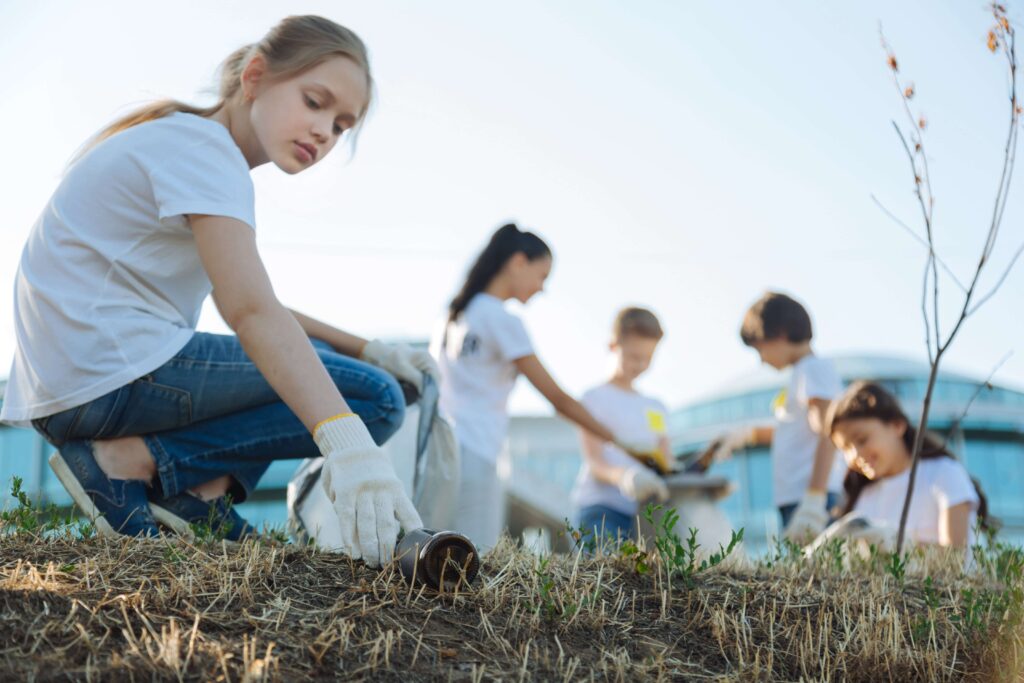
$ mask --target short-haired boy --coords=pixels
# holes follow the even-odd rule
[[[740,427],[724,437],[716,457],[728,457],[733,450],[752,445],[771,443],[774,501],[781,513],[785,538],[802,541],[819,534],[829,523],[829,512],[837,503],[841,489],[844,465],[829,436],[824,432],[825,416],[831,401],[842,391],[842,382],[832,361],[814,355],[811,344],[813,334],[810,316],[800,303],[783,293],[767,292],[746,313],[739,333],[743,343],[757,351],[762,361],[778,370],[793,368],[788,386],[781,391],[773,403],[775,417],[774,426]]]
[[[610,347],[616,358],[614,373],[608,381],[587,391],[580,401],[594,416],[614,432],[618,441],[638,451],[660,453],[662,462],[667,462],[670,451],[666,427],[666,407],[659,401],[641,394],[633,386],[636,379],[648,369],[663,332],[657,317],[648,309],[629,307],[620,311],[615,319]],[[571,497],[580,529],[595,535],[619,539],[637,536],[634,523],[640,503],[652,499],[663,501],[669,497],[667,487],[658,474],[614,444],[602,442],[587,432],[581,431],[583,462]]]

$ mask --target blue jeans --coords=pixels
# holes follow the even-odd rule
[[[789,526],[792,517],[799,503],[792,503],[777,507],[782,518],[783,529]],[[826,509],[829,514],[829,519],[830,523],[835,519],[832,515],[832,510],[839,502],[839,494],[832,492],[828,492],[826,500]]]
[[[613,540],[635,539],[633,516],[621,512],[612,508],[601,505],[594,505],[581,508],[577,516],[580,529],[590,534],[586,540],[602,541]]]
[[[165,496],[173,496],[227,474],[234,479],[230,492],[233,502],[242,502],[250,495],[272,461],[280,459],[303,459],[321,455],[308,430],[280,398],[246,354],[236,336],[196,333],[184,348],[157,370],[90,402],[31,422],[36,430],[58,449],[68,441],[110,439],[128,436],[142,436],[157,464],[158,482]],[[398,382],[383,370],[339,353],[323,342],[311,340],[320,360],[353,411],[362,418],[375,441],[381,445],[401,426],[406,405]]]

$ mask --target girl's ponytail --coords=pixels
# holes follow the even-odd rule
[[[513,222],[499,228],[492,236],[489,242],[470,269],[465,282],[459,292],[449,304],[449,322],[454,322],[476,295],[484,291],[495,277],[514,254],[521,252],[531,261],[544,257],[551,258],[551,251],[544,241],[534,233],[521,231]]]

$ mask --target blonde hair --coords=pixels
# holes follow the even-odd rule
[[[328,19],[313,15],[287,17],[277,24],[258,42],[238,48],[225,59],[220,68],[218,102],[209,107],[199,107],[171,99],[158,101],[142,107],[111,123],[87,143],[76,159],[98,143],[126,129],[179,112],[208,117],[214,114],[240,93],[242,73],[252,56],[259,54],[266,60],[268,72],[273,79],[285,79],[299,74],[318,65],[333,56],[345,56],[354,62],[365,71],[369,95],[352,133],[354,139],[369,107],[373,84],[366,47],[360,38],[352,31]]]
[[[664,334],[660,323],[654,313],[647,309],[638,307],[627,307],[618,312],[613,325],[613,341],[617,343],[629,336],[635,336],[660,341]]]

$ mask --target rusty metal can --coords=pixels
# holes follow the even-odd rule
[[[435,590],[453,590],[461,583],[472,584],[479,570],[479,554],[473,543],[465,536],[453,531],[438,531],[422,528],[407,532],[397,544],[395,555],[398,559],[401,573],[407,581],[425,585]]]

